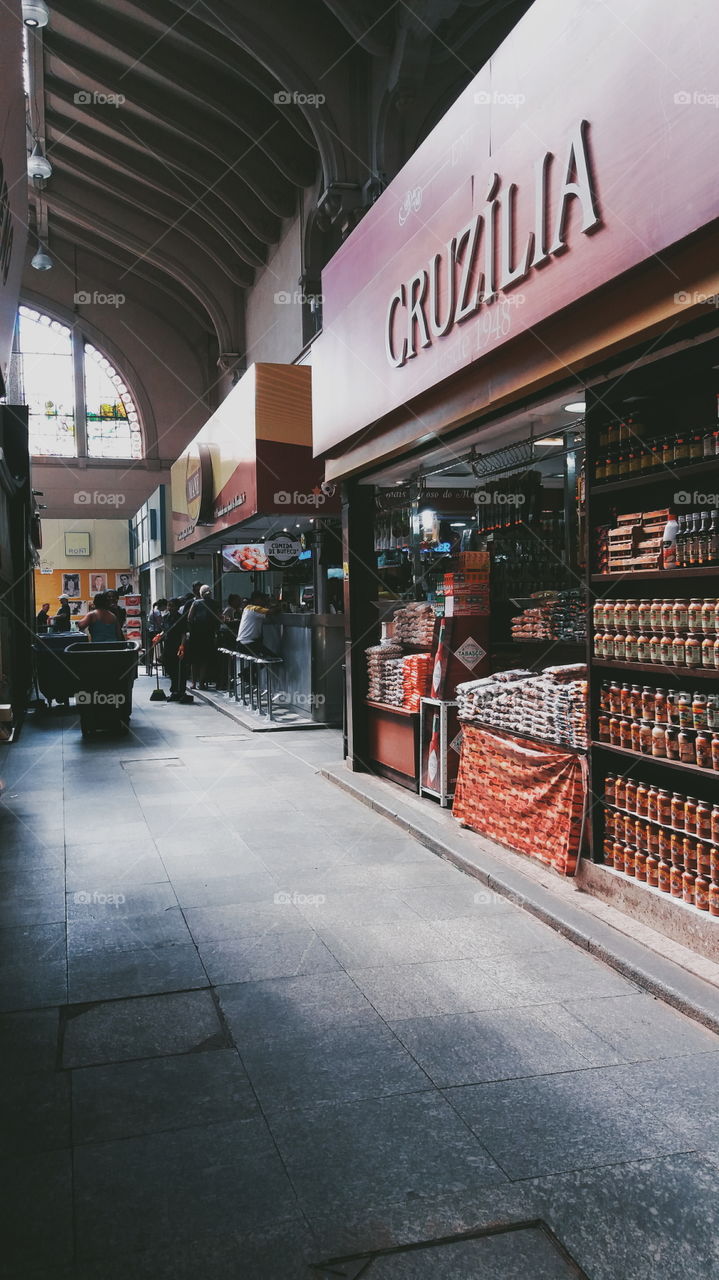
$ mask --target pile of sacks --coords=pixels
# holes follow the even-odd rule
[[[563,666],[548,667],[541,674],[519,669],[464,683],[456,687],[460,720],[501,729],[512,734],[568,746],[573,749],[584,750],[587,746],[587,670],[585,664],[570,664]]]
[[[382,644],[366,649],[368,677],[368,689],[367,696],[369,700],[382,703],[388,703],[388,691],[394,687],[396,662],[402,655],[402,650],[400,645],[385,641]]]
[[[397,610],[393,617],[395,639],[399,642],[417,647],[431,648],[433,644],[436,621],[436,615],[431,604],[423,602],[416,602],[407,605]]]

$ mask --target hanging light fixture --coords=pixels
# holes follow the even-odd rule
[[[36,141],[32,151],[28,158],[28,176],[34,180],[47,180],[52,176],[53,168],[50,162],[44,153],[40,142]]]
[[[38,271],[46,271],[52,269],[54,265],[53,260],[43,245],[39,242],[38,248],[31,261],[31,266]]]
[[[22,16],[24,24],[31,28],[41,28],[47,25],[49,18],[49,11],[44,0],[23,0],[22,5]]]

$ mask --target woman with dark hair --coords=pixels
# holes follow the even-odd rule
[[[107,593],[102,592],[95,595],[93,603],[94,607],[85,617],[78,622],[79,629],[89,631],[90,638],[93,643],[125,640],[117,615],[109,607],[110,603]]]
[[[210,586],[204,585],[200,588],[199,599],[195,600],[187,613],[188,653],[192,673],[193,689],[199,684],[200,689],[206,689],[208,680],[213,673],[217,658],[217,634],[221,622],[218,604],[213,600]]]

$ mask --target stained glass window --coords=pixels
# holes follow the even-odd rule
[[[71,329],[48,316],[23,306],[19,314],[19,351],[15,352],[16,367],[15,374],[21,402],[29,406],[30,452],[35,455],[68,457],[76,455],[74,382]]]
[[[100,350],[82,338],[81,333],[28,306],[19,307],[17,332],[8,377],[9,399],[15,403],[26,403],[29,408],[30,453],[35,456],[77,457],[76,413],[73,344],[82,344],[85,402],[87,453],[90,457],[112,459],[140,459],[143,455],[143,442],[139,416],[129,389],[116,369]]]
[[[109,360],[91,344],[86,342],[84,346],[85,358],[85,393],[86,403],[88,455],[93,457],[110,458],[142,458],[142,439],[138,415],[134,403],[126,385]]]

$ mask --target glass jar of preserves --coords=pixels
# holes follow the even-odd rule
[[[673,607],[674,603],[673,599],[662,599],[660,607],[660,625],[663,632],[673,630]]]
[[[654,718],[656,722],[667,724],[667,691],[663,688],[658,688],[655,690],[654,709]]]
[[[609,683],[609,710],[618,714],[621,712],[621,687],[618,681],[614,680]]]
[[[604,634],[601,644],[601,647],[603,651],[603,656],[605,660],[610,660],[615,657],[614,646],[614,633],[608,630]]]
[[[719,846],[713,844],[710,848],[710,875],[712,882],[719,884]]]
[[[630,750],[632,745],[632,721],[625,717],[620,718],[619,735],[619,745],[625,749]]]
[[[616,660],[624,661],[626,657],[626,636],[624,631],[616,631],[614,635],[614,642],[613,647],[614,651],[613,655]]]
[[[613,865],[615,870],[623,872],[624,870],[625,856],[625,847],[622,841],[617,840],[614,844],[614,852]]]
[[[691,837],[687,836],[682,839],[682,858],[685,869],[696,872],[696,843]]]
[[[667,723],[673,726],[678,726],[679,722],[677,695],[675,691],[669,690],[667,693]]]
[[[688,625],[688,613],[687,600],[680,598],[674,599],[672,610],[672,625],[675,630],[686,630]]]
[[[672,651],[671,660],[674,666],[685,666],[686,648],[685,640],[682,633],[676,632],[672,641]]]
[[[719,733],[713,733],[711,739],[710,754],[711,766],[714,771],[719,771]]]
[[[646,824],[647,836],[646,843],[648,852],[656,857],[659,852],[659,828],[653,823],[649,822]]]
[[[713,633],[708,632],[704,634],[701,643],[701,666],[704,668],[713,669],[714,665],[714,657],[715,637]]]
[[[632,751],[641,752],[641,723],[633,718],[630,722],[630,745]]]
[[[650,720],[645,719],[640,722],[640,733],[639,737],[640,745],[640,753],[647,755],[652,755],[652,724]]]
[[[608,599],[604,599],[603,604],[603,621],[605,629],[613,630],[614,626],[614,602]]]
[[[670,834],[670,857],[673,866],[683,866],[683,837],[680,832],[672,831]]]
[[[712,916],[719,917],[719,883],[712,882],[712,883],[709,889],[709,911]]]
[[[714,645],[713,666],[719,670],[719,631],[715,637]]]
[[[630,778],[626,780],[624,809],[633,814],[636,813],[637,782]]]
[[[636,783],[636,795],[635,810],[638,817],[647,818],[648,798],[649,787],[647,783],[640,781]]]
[[[667,789],[659,789],[657,796],[657,821],[661,824],[668,826],[672,824],[672,795]]]
[[[648,839],[649,827],[647,823],[638,817],[635,824],[635,846],[638,851],[646,852],[648,848]]]
[[[647,663],[651,661],[651,656],[650,637],[646,631],[640,630],[637,636],[637,656],[636,660],[643,663]]]
[[[673,661],[673,643],[674,637],[669,631],[665,631],[660,638],[660,662],[664,665],[672,665]]]
[[[613,619],[611,625],[616,629],[623,629],[625,625],[626,601],[622,599],[618,599],[613,602]]]
[[[657,598],[653,598],[650,603],[650,614],[649,623],[651,631],[659,631],[662,625],[661,611],[662,607],[662,601]]]
[[[654,724],[652,731],[652,748],[651,753],[653,757],[666,758],[666,727],[661,724]]]
[[[693,727],[692,708],[692,699],[690,694],[684,691],[680,691],[677,696],[677,700],[679,727],[685,729]]]
[[[602,659],[605,657],[604,644],[604,631],[596,631],[593,636],[593,655],[595,658]]]
[[[679,730],[671,726],[667,726],[665,735],[666,749],[666,757],[670,760],[679,760]]]
[[[659,791],[654,785],[648,786],[647,801],[647,819],[651,822],[656,822],[658,817],[658,803]]]
[[[603,842],[603,859],[604,865],[612,867],[614,866],[614,842],[610,835],[606,837]]]
[[[651,601],[647,598],[641,598],[638,603],[638,624],[639,628],[644,629],[651,627]]]
[[[641,709],[642,719],[647,720],[653,720],[655,717],[655,690],[650,686],[643,686],[641,694]]]
[[[659,863],[657,857],[652,853],[648,853],[646,861],[646,881],[649,886],[656,888],[658,887],[658,871]]]
[[[646,882],[647,878],[647,853],[643,850],[637,849],[635,856],[635,878],[639,881]]]
[[[635,877],[636,861],[636,851],[629,845],[625,843],[624,850],[624,873],[630,877]]]
[[[603,680],[600,685],[599,698],[599,711],[608,711],[610,708],[609,692],[610,684],[609,680]]]
[[[634,719],[640,720],[642,717],[642,696],[641,687],[637,684],[632,684],[630,692],[630,713]],[[717,729],[719,727],[719,715],[718,717]]]
[[[625,659],[629,662],[634,662],[638,661],[638,638],[636,633],[631,629],[627,631],[625,639]]]
[[[678,735],[679,747],[679,762],[691,764],[696,763],[695,748],[694,740],[690,732],[684,730],[680,730]]]
[[[709,908],[709,881],[702,875],[698,875],[695,880],[694,889],[694,904],[699,910],[708,912]]]
[[[686,636],[685,645],[685,655],[684,662],[687,667],[691,669],[698,668],[701,664],[701,641],[696,633],[691,632]]]
[[[620,711],[622,715],[628,716],[631,714],[630,685],[625,682],[620,686]]]
[[[709,878],[711,870],[711,845],[699,839],[695,846],[694,860],[698,873]]]
[[[606,808],[604,811],[604,826],[605,834],[613,838],[616,833],[616,820],[617,816],[614,810]]]
[[[669,861],[671,860],[671,833],[668,828],[661,826],[658,829],[658,849],[659,857]]]
[[[685,797],[680,792],[674,792],[671,797],[670,822],[671,827],[677,830],[685,830]]]
[[[604,603],[603,599],[598,599],[594,601],[592,610],[593,624],[595,630],[603,629],[605,622]]]
[[[624,814],[621,826],[618,833],[620,838],[625,843],[635,847],[635,828],[636,818],[630,814]]]
[[[704,729],[708,727],[708,711],[707,696],[699,692],[695,692],[692,697],[692,724],[695,729]]]
[[[687,870],[683,872],[682,879],[682,896],[685,903],[692,905],[694,904],[694,895],[695,873]]]
[[[597,722],[598,730],[598,740],[604,742],[611,742],[610,733],[610,718],[608,714],[604,713],[599,713]]]
[[[688,609],[688,627],[689,631],[698,631],[701,627],[703,600],[698,597],[692,597],[689,602]]]
[[[682,867],[672,864],[670,875],[670,894],[674,897],[683,897],[683,872]]]
[[[706,731],[699,731],[696,735],[695,743],[696,763],[700,768],[711,769],[712,765],[712,742],[710,737]]]
[[[618,808],[625,808],[626,788],[626,782],[624,778],[618,775],[615,782],[615,803]]]
[[[697,828],[697,800],[692,797],[686,797],[684,803],[684,818],[683,827],[685,831],[691,834],[696,834]]]
[[[639,601],[634,598],[625,601],[625,620],[624,624],[627,629],[636,629],[639,624]]]
[[[649,641],[650,655],[650,662],[655,663],[659,663],[661,659],[661,636],[658,632],[652,634]]]
[[[702,601],[701,612],[701,629],[703,633],[713,633],[714,629],[715,618],[717,602],[716,598],[706,598]]]
[[[608,773],[605,775],[604,786],[604,797],[607,804],[613,805],[615,802],[615,791],[616,779],[614,773]]]
[[[612,714],[609,719],[609,741],[612,746],[620,746],[620,720],[618,715]]]
[[[671,866],[669,862],[662,858],[659,862],[657,874],[657,886],[660,891],[669,894],[671,883]]]

